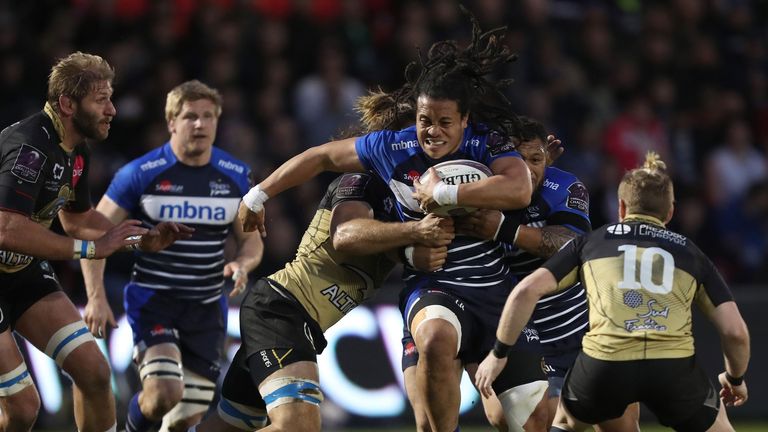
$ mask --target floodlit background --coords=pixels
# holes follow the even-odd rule
[[[485,29],[508,25],[506,42],[520,57],[498,74],[516,78],[507,95],[518,112],[543,121],[564,143],[567,150],[556,165],[577,174],[590,190],[593,226],[615,220],[617,180],[649,149],[659,151],[672,168],[676,187],[676,215],[671,227],[691,238],[711,257],[731,285],[752,332],[754,355],[747,379],[752,397],[746,407],[729,411],[734,419],[761,421],[768,420],[768,377],[756,365],[765,364],[768,253],[768,2],[755,0],[605,0],[465,0]],[[116,67],[115,100],[118,113],[107,141],[95,145],[90,180],[95,203],[118,167],[135,157],[164,143],[168,138],[163,116],[165,93],[184,80],[197,78],[219,89],[225,97],[217,144],[252,165],[257,182],[288,157],[325,141],[356,120],[351,103],[369,88],[393,89],[401,84],[405,65],[437,39],[467,40],[469,28],[453,0],[41,0],[0,2],[0,128],[43,108],[47,70],[59,58],[77,49],[100,54]],[[397,276],[370,307],[360,308],[330,332],[331,344],[321,361],[321,376],[328,400],[324,408],[326,429],[353,427],[407,427],[413,423],[400,386],[398,342],[401,323],[395,307]],[[264,263],[251,278],[270,274],[291,259],[304,228],[332,175],[326,175],[268,202],[268,231]],[[37,429],[73,428],[67,381],[43,358],[30,353],[29,362],[45,404]],[[114,387],[121,411],[138,383],[130,362],[130,330],[124,321],[104,345],[115,371]],[[714,329],[697,316],[697,351],[712,378],[723,366]],[[121,315],[121,289],[130,272],[130,256],[109,259],[108,292],[117,313]],[[77,263],[61,263],[56,267],[67,293],[82,306],[85,298]],[[473,406],[474,391],[467,388],[462,425],[483,425],[482,413]],[[231,344],[237,344],[236,301],[232,305]]]

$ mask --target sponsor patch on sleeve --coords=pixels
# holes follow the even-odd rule
[[[580,211],[586,214],[589,214],[589,195],[587,189],[584,184],[580,182],[577,182],[570,185],[568,189],[568,195],[566,205],[569,208]]]
[[[47,159],[45,153],[34,147],[25,143],[22,143],[11,171],[15,176],[22,180],[33,183],[37,181],[44,165]]]
[[[515,150],[514,144],[512,140],[505,137],[496,132],[492,132],[488,135],[487,142],[487,146],[491,156],[496,156],[505,153],[510,152]]]
[[[368,175],[357,173],[352,174],[344,174],[340,180],[336,193],[337,198],[364,198],[366,186],[371,179]]]

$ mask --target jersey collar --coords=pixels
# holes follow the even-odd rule
[[[660,226],[665,228],[665,224],[659,219],[649,215],[641,214],[627,214],[622,222],[627,222],[636,221],[645,222]]]
[[[58,135],[60,140],[60,145],[64,141],[65,137],[65,129],[63,124],[59,116],[48,102],[45,103],[44,110],[45,114],[50,118],[56,131]]]

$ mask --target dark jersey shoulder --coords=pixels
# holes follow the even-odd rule
[[[376,176],[366,173],[345,173],[333,180],[329,186],[320,204],[320,208],[331,210],[337,205],[346,201],[362,201],[370,205],[374,212],[374,217],[379,220],[390,221],[400,220],[394,198],[388,187]]]
[[[82,211],[90,208],[90,198],[86,179],[89,165],[89,153],[85,144],[78,145],[69,153],[60,146],[61,141],[51,118],[42,111],[8,127],[0,133],[0,208],[29,216],[45,224],[62,208],[73,211]]]

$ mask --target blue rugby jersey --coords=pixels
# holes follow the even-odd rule
[[[562,225],[580,234],[591,231],[591,224],[589,218],[589,196],[586,187],[572,174],[553,167],[547,167],[544,174],[544,181],[534,195],[531,204],[525,209],[522,223],[528,226],[539,228],[549,225]],[[534,312],[531,321],[538,335],[542,350],[545,355],[561,352],[580,347],[581,338],[589,327],[587,297],[583,286],[578,282],[568,289],[540,299]],[[546,260],[517,248],[508,245],[508,262],[513,276],[520,280],[541,266]]]
[[[250,186],[250,171],[247,165],[214,146],[210,162],[202,166],[188,166],[177,161],[169,142],[162,146],[127,164],[117,172],[108,189],[106,195],[135,218],[141,220],[146,226],[151,227],[162,221],[180,222],[195,228],[192,239],[178,241],[166,249],[156,253],[136,252],[137,258],[132,275],[132,282],[143,287],[168,292],[181,298],[198,300],[204,303],[215,301],[221,297],[223,285],[224,247],[232,222],[236,219],[239,202]]]
[[[438,160],[427,156],[418,143],[415,125],[400,131],[378,131],[358,138],[355,144],[358,157],[365,168],[375,173],[389,186],[397,200],[398,211],[403,221],[422,219],[424,215],[417,202],[412,198],[413,184],[429,167],[448,160],[469,159],[490,166],[496,159],[504,157],[520,157],[511,144],[501,136],[480,125],[470,125],[465,129],[462,141],[457,151]],[[403,277],[407,285],[400,298],[406,298],[413,290],[421,288],[438,288],[452,293],[462,300],[481,305],[487,304],[490,296],[506,298],[510,285],[509,270],[504,259],[504,249],[500,242],[479,240],[471,237],[457,236],[449,246],[447,260],[442,269],[431,273],[425,273],[406,266]]]

